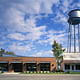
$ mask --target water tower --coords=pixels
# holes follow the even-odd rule
[[[80,21],[80,9],[74,9],[76,10],[71,10],[68,15],[69,16],[68,20],[69,26],[68,39],[68,43],[67,52],[69,53],[73,52],[76,53],[80,53],[80,29],[79,25]]]

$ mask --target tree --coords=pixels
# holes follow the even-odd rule
[[[58,44],[55,40],[52,45],[52,50],[53,54],[56,58],[57,67],[58,71],[60,69],[60,65],[62,57],[62,53],[66,50],[64,49],[63,49],[61,44]]]
[[[8,52],[8,54],[16,55],[15,54],[14,52]]]
[[[3,56],[1,55],[5,53],[6,54],[10,54],[15,55],[15,53],[13,52],[9,52],[4,50],[6,49],[1,48],[0,52],[0,56]]]
[[[4,52],[5,54],[5,49],[1,48],[0,53],[0,55],[1,57]]]

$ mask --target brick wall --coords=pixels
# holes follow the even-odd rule
[[[49,62],[50,64],[50,71],[52,71],[56,69],[56,58],[52,57],[0,57],[0,61],[7,61],[9,66],[8,65],[10,73],[12,71],[11,68],[11,63],[14,62],[21,62],[23,65],[23,69],[22,69],[24,73],[25,69],[24,68],[25,62],[36,62],[38,64],[41,62]],[[38,68],[37,71],[40,71]]]

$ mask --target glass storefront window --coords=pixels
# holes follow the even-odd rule
[[[65,70],[70,70],[70,64],[65,64]]]
[[[80,64],[76,64],[76,70],[80,70]]]

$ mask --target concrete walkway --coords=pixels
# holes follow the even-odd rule
[[[73,74],[75,75],[69,74],[71,75],[67,74],[17,74],[13,73],[15,74],[0,74],[0,80],[80,80],[80,75],[78,74]]]

